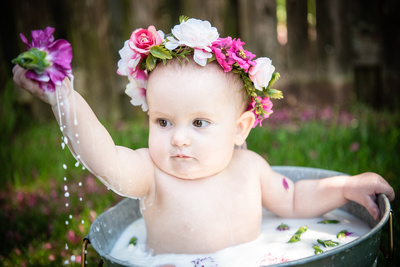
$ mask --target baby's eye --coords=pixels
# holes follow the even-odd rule
[[[192,124],[194,125],[192,126],[199,127],[203,127],[207,126],[210,122],[209,122],[205,120],[201,120],[197,119],[198,120],[194,120]]]
[[[166,127],[171,125],[171,124],[168,120],[164,119],[158,119],[157,121],[161,127]]]

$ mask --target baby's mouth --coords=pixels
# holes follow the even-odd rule
[[[184,154],[177,154],[172,157],[176,158],[187,159],[191,158],[191,157]]]

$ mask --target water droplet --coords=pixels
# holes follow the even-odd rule
[[[78,160],[75,164],[75,167],[78,167],[79,166],[79,162]]]
[[[77,159],[80,159],[80,155],[77,155]]]
[[[65,249],[68,250],[68,246],[66,242],[65,247]]]
[[[66,197],[69,197],[69,192],[67,192],[63,195]]]
[[[68,259],[67,261],[66,259],[64,262],[64,265],[68,265],[69,263]]]
[[[63,126],[61,124],[60,129],[61,133],[63,130]]]
[[[66,148],[65,147],[65,143],[63,141],[61,144],[62,149]]]
[[[71,257],[71,262],[74,262],[75,260],[75,256],[73,254]]]
[[[64,191],[67,191],[68,189],[67,185],[64,185]]]
[[[64,177],[64,181],[68,180],[66,179],[68,178]]]
[[[79,135],[80,134],[76,133],[75,136],[78,137]]]
[[[65,206],[68,207],[69,205],[69,203],[66,203]]]
[[[79,200],[82,201],[82,197],[80,197]]]
[[[67,169],[67,168],[66,164],[63,164],[63,168],[66,169]]]
[[[64,224],[69,225],[69,222],[67,221],[64,222],[66,223]]]
[[[80,188],[82,186],[82,182],[79,182],[78,185]]]
[[[84,224],[84,220],[81,220],[81,223]]]
[[[78,140],[77,143],[78,144],[81,142]]]
[[[66,137],[64,137],[64,140],[65,144],[68,144],[68,138]]]
[[[85,168],[86,167],[82,166],[82,170],[85,170]]]
[[[72,215],[70,213],[69,218],[72,219]]]

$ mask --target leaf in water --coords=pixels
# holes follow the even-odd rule
[[[317,223],[322,224],[337,224],[341,222],[337,220],[324,220],[320,222]]]
[[[343,239],[352,234],[352,232],[348,232],[347,230],[343,230],[337,234],[337,238],[339,239]]]
[[[331,240],[323,240],[317,239],[317,242],[325,247],[334,247],[339,245],[339,243]]]
[[[281,223],[277,228],[276,230],[281,231],[289,230],[289,226],[283,223]]]
[[[297,242],[301,240],[301,234],[302,234],[307,231],[307,226],[303,226],[301,227],[300,227],[296,233],[291,238],[288,242],[288,243],[292,243]]]
[[[137,238],[135,236],[133,237],[132,237],[129,243],[129,244],[133,244],[131,245],[136,246],[137,242]]]
[[[313,246],[314,252],[314,254],[319,254],[323,253],[323,251],[318,245],[314,245],[316,246]]]
[[[296,234],[294,235],[293,235],[289,241],[288,242],[288,243],[292,243],[299,242],[301,239],[301,234]]]

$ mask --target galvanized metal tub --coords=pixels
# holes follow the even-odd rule
[[[344,266],[376,266],[379,250],[380,240],[382,228],[387,222],[391,216],[390,203],[388,199],[385,195],[379,195],[377,201],[381,214],[381,219],[376,222],[364,207],[352,201],[341,208],[341,209],[354,215],[368,224],[372,228],[369,232],[354,241],[324,253],[288,262],[270,266]],[[89,233],[84,242],[83,255],[86,248],[87,243],[91,243],[96,252],[100,255],[105,266],[135,266],[115,258],[109,255],[114,245],[123,231],[135,220],[142,216],[140,212],[139,201],[131,199],[125,199],[119,203],[114,207],[103,213],[93,222],[90,228]],[[328,170],[313,168],[285,166],[274,166],[273,169],[277,172],[295,181],[306,179],[317,179],[339,175],[343,175],[343,173]],[[85,265],[83,256],[82,265]]]

